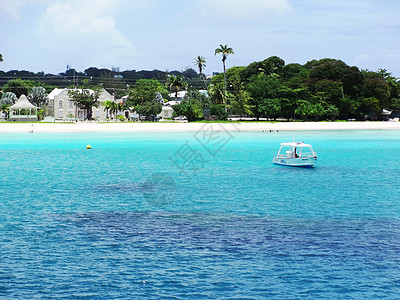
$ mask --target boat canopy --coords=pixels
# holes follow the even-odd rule
[[[311,145],[309,144],[305,144],[302,142],[292,142],[290,143],[281,143],[281,146],[292,147],[311,147]]]

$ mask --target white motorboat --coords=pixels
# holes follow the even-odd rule
[[[313,150],[311,144],[306,144],[302,142],[296,142],[294,141],[290,143],[282,143],[279,150],[277,154],[272,161],[274,164],[287,166],[298,167],[314,167],[317,159],[317,154]]]

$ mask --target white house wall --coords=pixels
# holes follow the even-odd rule
[[[57,120],[67,120],[71,119],[71,115],[73,116],[72,118],[85,119],[87,118],[87,114],[86,110],[78,109],[72,101],[71,102],[68,93],[68,89],[62,89],[59,93],[54,95],[54,99],[49,99],[48,115],[53,116]],[[107,92],[108,91],[103,91],[99,98],[99,107],[92,107],[92,118],[102,121],[106,120],[107,114],[104,107],[101,103],[107,101],[114,101],[114,97]]]

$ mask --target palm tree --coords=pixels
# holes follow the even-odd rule
[[[104,111],[106,111],[106,119],[109,119],[109,110],[111,109],[113,101],[107,100],[109,101],[106,101],[102,102],[102,106],[104,106]]]
[[[110,110],[111,114],[114,114],[115,118],[116,121],[117,119],[118,112],[120,111],[119,107],[120,108],[119,104],[117,102],[111,101],[112,103],[111,102]]]
[[[203,79],[206,89],[208,89],[207,86],[205,79],[205,77],[203,73],[203,70],[206,66],[206,61],[204,57],[202,56],[198,56],[193,63],[194,63],[194,65],[198,67],[200,75],[201,78]]]
[[[178,96],[178,93],[181,87],[182,88],[187,89],[187,82],[184,81],[182,76],[177,76],[171,75],[168,79],[168,80],[167,84],[171,91],[175,91],[175,98],[179,97]]]
[[[224,73],[224,89],[225,107],[225,111],[227,111],[226,104],[227,106],[226,99],[226,67],[225,62],[229,54],[234,54],[233,49],[229,47],[227,46],[229,45],[224,45],[220,44],[220,47],[216,49],[215,50],[215,55],[220,54],[222,54],[222,58]]]

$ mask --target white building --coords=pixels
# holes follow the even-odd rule
[[[173,108],[170,106],[163,106],[162,109],[161,113],[157,116],[161,119],[172,119],[173,115]]]
[[[83,120],[87,119],[87,112],[85,109],[81,109],[75,106],[75,104],[71,100],[68,94],[69,89],[64,88],[64,89],[55,88],[49,95],[48,115],[53,117],[57,120],[65,120],[78,119]],[[99,99],[100,105],[92,108],[92,118],[102,121],[106,121],[107,114],[103,107],[100,103],[107,101],[114,101],[114,97],[109,93],[103,89],[100,95]]]
[[[18,99],[16,103],[9,107],[9,118],[10,120],[27,121],[37,120],[37,111],[39,108],[30,103],[26,96],[25,95],[21,95],[19,99]]]
[[[182,101],[186,96],[188,92],[187,90],[181,90],[183,91],[178,91],[178,93],[170,93],[169,96],[172,102],[173,101]],[[200,93],[208,96],[208,91],[206,90],[199,90]]]
[[[180,91],[176,92],[178,93],[174,92],[169,94],[169,97],[174,100],[176,101],[180,101],[183,100],[183,99],[186,95],[188,91],[187,90],[184,90]]]

